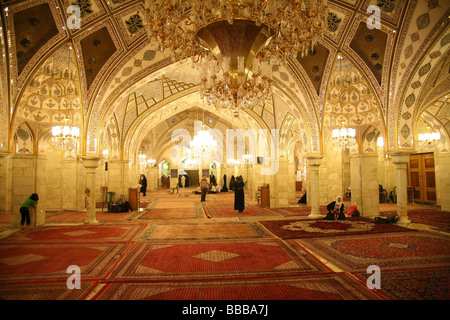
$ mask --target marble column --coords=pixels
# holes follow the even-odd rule
[[[296,198],[296,181],[295,164],[293,159],[289,158],[288,169],[288,196],[289,200],[297,199]]]
[[[147,191],[154,191],[158,190],[158,179],[159,181],[158,172],[158,167],[149,167],[146,172],[147,182]]]
[[[397,213],[400,219],[399,222],[401,224],[409,224],[412,222],[408,219],[407,210],[407,183],[408,179],[407,177],[407,173],[409,158],[409,153],[392,153],[390,155],[395,168],[396,173],[396,177],[397,207]]]
[[[10,212],[11,210],[12,178],[12,167],[11,154],[9,153],[0,152],[0,212]]]
[[[98,156],[82,156],[83,164],[86,170],[86,189],[89,189],[89,192],[86,193],[86,217],[85,224],[96,224],[100,223],[96,220],[96,198],[97,193],[96,186],[96,170],[99,165],[100,161],[102,158]]]
[[[288,164],[288,159],[279,157],[278,162],[278,170],[274,176],[274,194],[276,200],[274,206],[271,205],[271,207],[288,207],[289,205],[289,190],[288,183],[289,179]]]
[[[378,155],[374,154],[366,154],[364,155],[351,155],[350,160],[351,191],[352,193],[351,200],[352,204],[356,204],[362,216],[369,217],[379,216],[379,196],[378,167],[377,169],[378,161]]]
[[[32,155],[15,155],[10,159],[12,160],[11,171],[11,177],[12,181],[11,186],[11,228],[15,228],[19,227],[21,218],[19,211],[22,204],[33,193],[37,193],[40,198],[38,202],[37,207],[30,210],[31,218],[31,226],[34,226],[45,223],[46,194],[45,189],[46,180],[45,177],[45,159]]]
[[[450,154],[440,154],[435,157],[436,163],[436,168],[435,166],[436,174],[436,186],[437,198],[438,202],[437,204],[441,206],[441,210],[446,211],[450,211],[450,170],[447,168],[450,168]]]
[[[310,180],[309,189],[307,193],[308,204],[310,204],[311,208],[311,214],[307,217],[315,219],[323,217],[320,213],[320,201],[319,178],[319,169],[323,156],[308,156],[306,157],[309,173],[306,179]]]
[[[37,207],[35,210],[35,214],[33,218],[32,225],[35,226],[44,225],[46,221],[46,209],[48,204],[51,200],[47,195],[46,191],[46,187],[48,182],[47,177],[47,158],[44,156],[38,156],[36,159],[36,173],[35,192],[39,195],[39,199]]]

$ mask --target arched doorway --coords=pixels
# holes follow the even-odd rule
[[[170,174],[170,164],[167,160],[163,160],[159,163],[160,183],[160,188],[170,188],[170,181],[168,177]]]

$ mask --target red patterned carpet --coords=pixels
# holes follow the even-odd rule
[[[247,216],[272,216],[274,213],[269,212],[263,208],[256,206],[249,206],[247,205],[242,213],[240,213],[236,210],[234,210],[234,206],[218,206],[214,204],[203,208],[205,210],[205,214],[210,217],[213,218],[237,217],[242,216],[246,217]]]
[[[448,236],[426,232],[404,232],[400,233],[348,236],[324,238],[319,238],[301,239],[295,240],[302,246],[310,249],[345,271],[357,271],[366,270],[369,265],[376,265],[384,270],[389,269],[398,268],[402,269],[407,268],[439,267],[450,266],[450,240]]]
[[[379,292],[384,295],[389,299],[396,300],[450,300],[450,269],[446,266],[441,268],[418,269],[400,270],[388,270],[382,272],[382,284]],[[367,277],[367,273],[356,273],[356,276],[361,279],[362,283],[366,281]]]
[[[292,277],[288,278],[282,277],[255,279],[216,281],[178,282],[136,283],[108,283],[95,298],[99,300],[217,300],[324,300],[379,300],[380,297],[344,274],[324,274],[320,275],[307,275],[300,277]]]
[[[117,224],[112,225],[82,225],[75,228],[72,226],[41,226],[31,230],[27,230],[7,237],[1,240],[4,242],[29,242],[34,244],[44,242],[55,242],[62,241],[66,243],[75,242],[89,242],[93,241],[97,242],[108,241],[129,241],[135,237],[146,225]]]
[[[289,275],[328,272],[327,268],[297,246],[293,247],[279,240],[270,240],[219,242],[192,241],[188,242],[166,242],[138,243],[128,255],[127,261],[118,266],[108,280],[131,280],[135,281],[184,279],[183,280],[218,278],[225,278],[229,279],[272,275]]]
[[[29,282],[25,283],[5,284],[0,285],[0,298],[4,300],[22,300],[20,301],[32,300],[84,300],[98,284],[98,282],[81,282],[81,288],[76,290],[68,290],[66,283],[66,281],[54,282],[41,282],[35,283]]]
[[[68,279],[67,268],[72,265],[76,265],[80,267],[84,279],[94,280],[105,278],[116,263],[118,258],[123,255],[131,245],[126,243],[110,244],[106,243],[92,244],[64,244],[60,243],[56,244],[2,244],[0,246],[0,281],[4,283],[28,281],[36,282],[53,280],[59,281]]]
[[[411,221],[416,223],[420,223],[433,226],[444,229],[445,230],[450,231],[450,212],[448,212],[437,210],[416,210],[408,212],[408,217]]]
[[[117,214],[97,212],[98,225],[84,225],[85,212],[53,212],[48,214],[46,225],[31,230],[14,232],[0,240],[0,299],[13,300],[182,300],[379,300],[437,299],[449,300],[450,238],[447,233],[418,231],[394,225],[374,224],[363,218],[350,219],[336,222],[302,218],[310,215],[310,208],[305,206],[270,209],[256,206],[254,201],[247,201],[245,213],[239,214],[233,210],[232,193],[209,195],[205,204],[190,194],[171,195],[167,190],[146,195],[146,210]],[[367,277],[366,270],[369,265],[378,265],[381,269],[381,290],[370,290],[365,283]],[[69,290],[66,284],[68,278],[67,267],[75,264],[81,268],[81,289]],[[444,230],[447,224],[445,214],[433,217]]]
[[[286,220],[260,221],[260,223],[271,232],[278,237],[284,239],[290,239],[316,237],[329,237],[347,235],[369,234],[393,232],[398,232],[411,231],[411,229],[404,228],[393,224],[378,224],[372,223],[369,219],[361,217],[350,217],[345,220],[331,221],[318,219]]]
[[[297,216],[307,216],[311,214],[311,207],[305,205],[301,205],[299,206],[294,207],[278,208],[265,208],[265,210],[269,211],[276,214],[284,217]],[[328,212],[326,206],[320,206],[320,210],[319,208],[320,213],[324,215]]]

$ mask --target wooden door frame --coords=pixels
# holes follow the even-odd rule
[[[411,154],[408,164],[408,185],[412,185],[414,188],[414,201],[426,203],[431,203],[436,204],[436,184],[435,169],[434,152],[427,152],[425,153],[421,153]],[[413,161],[417,161],[417,163],[412,166]],[[413,173],[417,173],[418,176],[414,177]],[[430,158],[432,161],[430,162]]]

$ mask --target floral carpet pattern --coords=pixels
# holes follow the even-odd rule
[[[239,213],[234,210],[234,192],[207,195],[207,202],[200,202],[200,197],[187,188],[174,195],[167,189],[147,193],[137,211],[118,214],[96,211],[97,225],[85,225],[86,212],[70,211],[48,212],[45,225],[22,231],[8,228],[9,218],[7,213],[2,213],[0,247],[0,299],[9,300],[270,300],[449,300],[450,240],[448,232],[447,213],[431,208],[428,217],[423,209],[414,221],[414,227],[421,221],[432,229],[428,231],[403,226],[375,224],[365,217],[336,221],[309,218],[310,207],[293,203],[287,208],[263,208],[247,194],[245,212]],[[369,289],[366,283],[369,276],[366,271],[373,264],[381,269],[381,289]],[[68,290],[69,266],[80,267],[81,279],[80,289]]]
[[[400,232],[410,231],[412,230],[391,224],[374,224],[369,219],[361,217],[351,217],[344,220],[333,221],[317,219],[285,220],[261,221],[261,224],[265,226],[270,232],[283,239],[290,239],[316,237],[328,237],[344,235],[369,234],[375,233]]]

